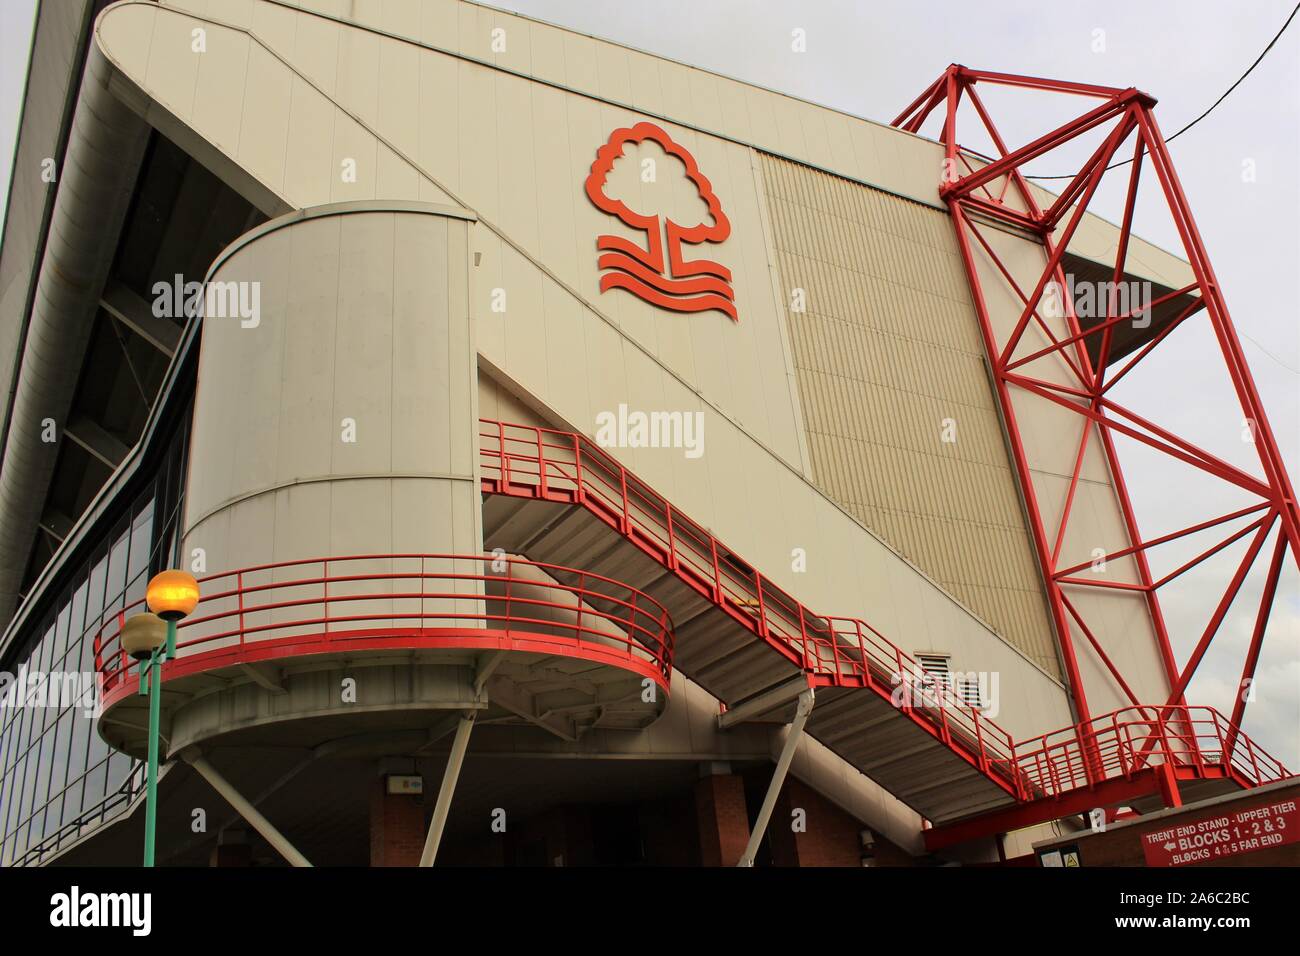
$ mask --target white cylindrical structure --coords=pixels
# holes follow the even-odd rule
[[[476,574],[474,562],[380,560],[329,564],[324,561],[361,555],[480,553],[482,544],[477,467],[477,375],[468,297],[467,232],[472,216],[456,209],[417,203],[347,203],[309,209],[271,221],[244,236],[219,257],[208,277],[184,521],[183,559],[202,562],[210,572],[308,559],[313,563],[244,576],[244,588],[288,580],[374,575],[370,580],[328,584],[329,597],[419,590],[384,581],[384,574],[419,571]],[[385,598],[302,606],[247,615],[245,631],[283,621],[438,611],[438,601]],[[448,612],[481,612],[481,604],[448,600]],[[318,584],[275,600],[323,596]],[[453,588],[481,594],[479,582],[462,581]],[[396,618],[392,626],[414,626],[414,618]],[[371,616],[365,627],[384,627],[384,619]],[[225,609],[210,601],[203,608],[209,614]],[[190,641],[203,633],[198,626],[187,629]]]

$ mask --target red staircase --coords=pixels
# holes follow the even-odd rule
[[[486,546],[521,552],[534,559],[575,567],[595,566],[655,597],[668,608],[676,628],[676,667],[730,707],[771,698],[773,706],[756,719],[786,721],[793,709],[793,698],[779,690],[796,682],[819,689],[807,731],[935,824],[1001,811],[1051,820],[1067,795],[1085,809],[1112,795],[1132,805],[1155,794],[1168,774],[1212,792],[1257,785],[1290,776],[1285,768],[1209,707],[1133,707],[1017,744],[1009,733],[937,682],[911,657],[862,620],[813,613],[581,434],[483,419],[479,432]],[[1101,793],[1102,784],[1125,783]]]

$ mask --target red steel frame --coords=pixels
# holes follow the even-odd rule
[[[894,120],[892,125],[917,134],[931,113],[942,109],[941,141],[948,175],[939,190],[952,215],[1029,518],[1072,697],[1082,727],[1088,727],[1091,716],[1074,646],[1076,633],[1085,638],[1134,705],[1139,703],[1098,640],[1100,621],[1089,622],[1070,599],[1067,587],[1106,586],[1141,592],[1145,597],[1171,692],[1166,705],[1181,704],[1188,685],[1275,524],[1278,530],[1241,676],[1241,689],[1253,676],[1287,550],[1300,563],[1300,516],[1296,498],[1221,292],[1153,112],[1154,98],[1137,91],[972,70],[953,64]],[[1113,294],[1104,320],[1084,331],[1069,296],[1062,296],[1068,336],[1057,338],[1038,313],[1049,282],[1066,289],[1062,258],[1103,176],[1130,135],[1135,138],[1113,271],[1116,284],[1123,279],[1142,169],[1151,166],[1178,233],[1195,281],[1150,303],[1152,308],[1186,296],[1192,300],[1112,375],[1110,353],[1113,331],[1133,313],[1118,315]],[[1237,468],[1115,401],[1108,393],[1181,323],[1202,311],[1209,322],[1244,418],[1252,424],[1263,480]],[[1150,539],[1143,538],[1115,449],[1114,434],[1126,436],[1256,496],[1258,504],[1224,515],[1214,511],[1190,526]],[[1060,552],[1090,437],[1095,430],[1104,453],[1131,544],[1106,558],[1133,557],[1141,583],[1091,581],[1075,575],[1088,564],[1061,568]],[[1051,535],[1036,497],[1023,434],[1012,403],[1013,388],[1070,410],[1086,418],[1059,528]],[[1157,591],[1193,567],[1247,534],[1254,537],[1184,667],[1177,667]],[[1077,118],[1015,150],[1008,149],[978,93],[981,86],[1015,87],[1082,97],[1101,102]],[[1111,124],[1110,132],[1049,208],[1041,209],[1025,180],[1024,165],[1085,133]],[[1024,230],[1042,241],[1047,261],[1031,293],[1025,295],[976,224],[990,219]],[[1153,547],[1247,516],[1251,522],[1160,580],[1153,579],[1146,553]],[[991,319],[972,244],[977,242],[1024,305],[1012,334],[1000,341]],[[997,157],[974,167],[957,140],[958,106],[968,101],[997,150]],[[1033,376],[1024,367],[1049,355],[1065,361],[1076,381],[1067,386]],[[1013,358],[1031,319],[1053,344],[1020,358]],[[1246,694],[1238,693],[1223,746],[1230,759],[1246,707]],[[1024,208],[1005,202],[1011,186]],[[1087,347],[1090,338],[1099,345],[1095,364]]]
[[[1158,796],[1166,807],[1181,806],[1180,781],[1227,780],[1244,789],[1290,777],[1289,771],[1211,707],[1130,707],[1089,720],[1087,727],[1066,727],[1017,744],[1018,766],[1032,784],[1032,795],[1019,804],[927,829],[923,835],[926,848],[932,852],[979,837],[1008,832],[1037,823],[1112,805],[1128,805],[1140,798]],[[1086,760],[1078,742],[1083,738],[1092,741],[1093,762]]]

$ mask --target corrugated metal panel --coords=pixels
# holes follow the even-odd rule
[[[983,348],[956,245],[946,213],[764,154],[762,168],[783,290],[805,289],[807,311],[789,313],[791,340],[815,481],[824,492],[893,546],[1050,673],[1060,673],[1045,600],[983,361]],[[956,421],[957,442],[942,442],[943,419]]]

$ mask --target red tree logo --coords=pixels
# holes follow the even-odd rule
[[[597,207],[631,227],[646,232],[648,240],[646,248],[619,236],[603,235],[597,238],[598,266],[603,272],[599,290],[621,288],[661,308],[682,312],[698,312],[716,309],[738,321],[730,270],[719,263],[703,259],[685,260],[681,244],[720,243],[730,235],[730,224],[708,179],[700,172],[693,156],[658,126],[643,121],[630,128],[618,128],[598,151],[585,184],[586,194]],[[606,195],[607,180],[616,160],[623,156],[626,143],[655,142],[667,154],[680,160],[707,211],[707,220],[687,226],[655,213],[636,213],[620,199]]]

